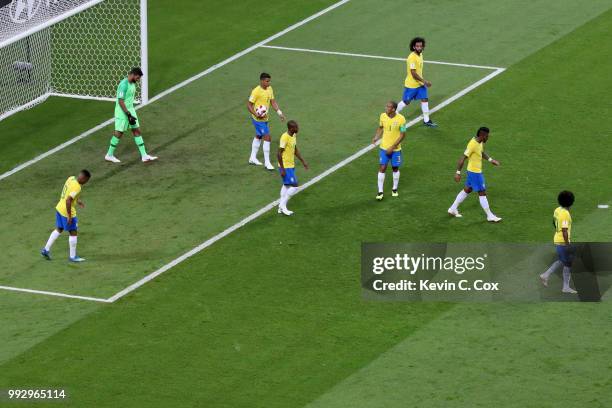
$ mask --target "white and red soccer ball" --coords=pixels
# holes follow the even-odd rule
[[[260,105],[255,110],[256,115],[259,117],[264,117],[268,114],[267,113],[268,110],[266,106]]]

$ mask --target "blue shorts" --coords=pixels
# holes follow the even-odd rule
[[[391,160],[391,167],[400,167],[403,161],[402,151],[395,151],[389,156],[386,151],[386,150],[381,148],[379,151],[379,161],[380,165],[387,165]]]
[[[485,185],[485,181],[484,177],[482,173],[476,173],[467,171],[467,177],[465,185],[467,187],[472,188],[472,190],[478,192],[486,190]]]
[[[559,261],[560,261],[566,266],[571,266],[573,258],[573,254],[571,250],[571,247],[567,245],[555,245],[555,247],[558,257]]]
[[[284,185],[292,185],[294,186],[298,184],[298,182],[297,178],[295,174],[295,168],[285,168],[285,175],[282,179]],[[280,167],[279,169],[279,174],[280,172]]]
[[[402,99],[406,104],[412,100],[420,99],[419,100],[428,98],[428,92],[426,86],[421,86],[417,88],[405,88],[403,94]]]
[[[253,119],[251,119],[253,124],[255,128],[256,136],[257,138],[261,138],[266,135],[270,134],[270,132],[268,122],[259,122]]]
[[[56,212],[56,227],[67,231],[77,231],[78,227],[78,221],[77,217],[73,217],[70,225],[68,225],[68,221],[67,217],[62,216],[57,210]]]

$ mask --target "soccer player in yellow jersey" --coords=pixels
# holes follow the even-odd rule
[[[500,163],[487,155],[484,151],[484,144],[488,141],[490,130],[486,127],[482,127],[477,130],[476,137],[470,140],[464,153],[459,160],[455,176],[455,181],[459,182],[461,178],[461,171],[466,159],[468,159],[467,173],[467,177],[464,189],[459,192],[452,206],[448,209],[448,213],[454,217],[462,217],[458,210],[459,206],[472,191],[478,192],[480,204],[487,216],[487,221],[492,222],[500,222],[502,219],[491,212],[486,193],[484,177],[482,173],[482,159],[484,158],[497,167]]]
[[[53,230],[45,246],[41,251],[41,255],[48,260],[51,260],[50,252],[52,245],[65,229],[69,234],[69,261],[74,262],[83,262],[85,259],[78,257],[76,251],[77,246],[78,222],[76,208],[77,203],[82,209],[84,205],[80,198],[82,186],[88,182],[91,176],[89,170],[82,170],[77,177],[72,176],[67,179],[63,187],[59,201],[55,208],[56,212],[56,229]]]
[[[561,191],[558,196],[558,203],[560,206],[555,209],[553,215],[553,223],[555,230],[553,241],[559,259],[553,263],[545,272],[539,276],[544,286],[548,286],[548,280],[550,276],[559,266],[563,265],[563,282],[562,293],[576,294],[577,292],[570,287],[571,269],[573,256],[570,242],[572,223],[572,219],[569,211],[574,202],[575,198],[573,193],[569,191]]]
[[[249,164],[258,165],[263,165],[257,158],[257,154],[263,138],[263,148],[265,168],[269,170],[274,170],[274,166],[270,163],[270,144],[271,140],[269,126],[269,121],[268,112],[271,104],[283,122],[285,118],[275,99],[273,90],[271,86],[271,76],[267,73],[260,73],[260,84],[253,89],[247,102],[247,108],[251,116],[251,121],[255,128],[255,136],[252,142],[252,149],[249,161]]]
[[[287,124],[288,131],[282,135],[280,139],[279,149],[277,155],[280,175],[283,183],[280,193],[280,200],[277,212],[289,216],[294,212],[287,209],[287,204],[290,198],[297,193],[298,181],[295,171],[295,156],[301,161],[305,169],[308,170],[308,165],[301,155],[297,147],[297,135],[299,127],[296,121],[290,120]]]
[[[413,100],[420,99],[424,125],[431,127],[438,126],[430,119],[429,115],[428,92],[427,88],[431,87],[432,83],[423,77],[423,52],[426,43],[424,38],[416,37],[411,40],[410,45],[411,52],[407,59],[407,76],[405,82],[405,86],[402,101],[398,104],[397,113],[399,113]]]
[[[391,161],[393,180],[392,197],[399,197],[398,188],[400,173],[399,168],[403,161],[402,150],[401,143],[405,137],[406,127],[406,119],[400,114],[396,112],[397,102],[391,101],[386,104],[385,112],[379,116],[379,125],[371,143],[374,144],[382,137],[379,152],[378,192],[375,198],[379,201],[383,200],[384,196],[383,189],[387,166]]]

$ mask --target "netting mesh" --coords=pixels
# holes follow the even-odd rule
[[[18,110],[30,107],[44,100],[51,94],[58,94],[96,98],[114,98],[117,84],[132,66],[141,66],[140,17],[140,0],[106,0],[90,2],[93,6],[17,41],[0,48],[0,120]],[[7,32],[14,37],[23,34],[14,28],[15,23],[4,26],[7,14],[3,10],[14,6],[19,0],[13,0],[10,5],[0,8],[0,40],[10,41]],[[85,1],[60,0],[56,2],[62,6],[89,3]],[[53,0],[20,0],[25,3],[36,5],[39,1],[43,3],[42,8],[46,2],[55,7]],[[62,7],[64,14],[67,9]]]
[[[82,6],[99,2],[101,0],[2,0],[0,10],[0,43],[10,39],[18,35],[40,26],[53,19],[63,15]]]
[[[52,50],[52,90],[57,93],[82,95],[98,97],[114,97],[119,80],[123,78],[131,67],[140,65],[140,9],[138,0],[107,0],[62,22],[53,26],[51,38]]]
[[[26,108],[43,101],[50,91],[51,77],[50,40],[50,29],[45,29],[29,36],[24,39],[0,49],[0,119],[20,109]]]

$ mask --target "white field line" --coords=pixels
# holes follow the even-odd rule
[[[257,218],[264,214],[279,204],[279,200],[275,200],[242,220],[187,252],[150,274],[140,280],[129,286],[107,299],[108,302],[113,302],[117,300],[157,277],[158,276],[194,255],[200,252],[211,245]]]
[[[211,73],[224,66],[250,53],[260,47],[292,31],[317,18],[351,1],[352,0],[342,0],[298,22],[246,49],[234,55],[219,63],[214,65],[190,78],[170,88],[151,98],[147,104],[136,106],[137,110],[160,99]],[[0,175],[0,181],[32,165],[57,152],[85,138],[112,123],[115,119],[109,119],[93,128],[26,162]]]
[[[23,288],[19,288],[7,286],[0,286],[0,289],[11,291],[19,292],[23,292],[37,294],[68,298],[84,300],[99,302],[106,303],[110,303],[108,299],[98,298],[85,296],[73,295],[62,293],[46,291],[29,289]]]
[[[10,110],[2,114],[0,114],[0,121],[20,111],[21,110],[30,108],[43,101],[51,95],[47,93],[46,93],[25,104],[18,107]]]
[[[213,244],[274,208],[278,203],[277,199],[222,232],[210,238],[201,244],[136,282],[107,299],[108,302],[114,302],[147,283],[177,265],[200,252]],[[335,165],[307,182],[299,188],[299,192],[309,187],[372,150],[377,146],[370,144]],[[494,72],[481,79],[452,96],[430,110],[433,113],[445,107],[506,70],[503,68],[497,68]],[[410,121],[407,125],[410,127],[422,120],[422,115]]]
[[[114,119],[110,119],[105,121],[74,138],[67,141],[61,144],[46,152],[41,154],[30,160],[21,164],[10,170],[0,175],[0,181],[42,160],[47,157],[52,155],[77,142],[82,139],[87,137],[109,125],[114,122]]]
[[[115,102],[117,98],[104,97],[100,97],[84,95],[70,94],[52,92],[52,93],[49,94],[50,96],[63,97],[74,99],[93,100],[98,101],[102,101]]]
[[[343,56],[376,59],[398,61],[406,62],[406,58],[390,57],[374,55],[340,52],[320,50],[300,48],[285,47],[281,46],[262,45],[262,48],[276,49],[279,50],[322,54]],[[433,64],[472,68],[494,70],[503,69],[499,67],[466,64],[437,61],[425,60],[426,63]]]

